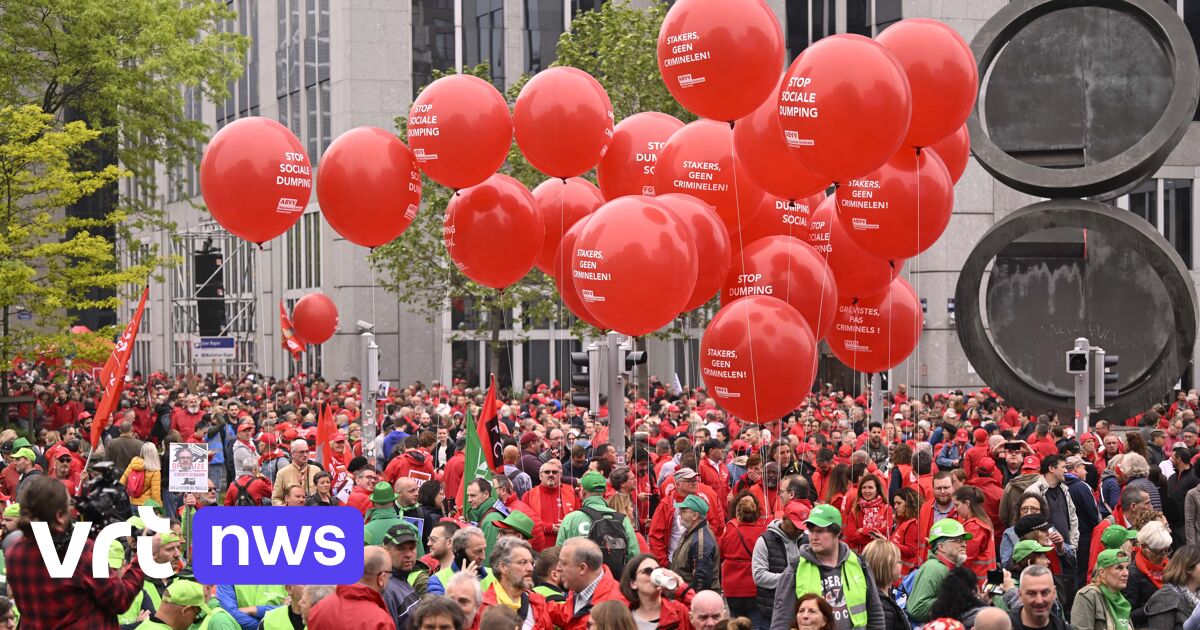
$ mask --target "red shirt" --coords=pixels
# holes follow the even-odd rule
[[[273,492],[273,485],[264,478],[260,476],[252,477],[249,475],[243,475],[234,482],[231,482],[227,491],[224,501],[224,506],[235,506],[238,493],[238,485],[244,486],[256,505],[263,505],[263,500],[268,499],[267,505],[271,505],[269,501]]]

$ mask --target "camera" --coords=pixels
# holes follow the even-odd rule
[[[79,513],[81,520],[93,523],[90,536],[95,536],[109,524],[126,520],[131,516],[132,512],[128,494],[125,489],[118,481],[118,476],[112,462],[96,462],[91,466],[96,475],[82,485],[80,493],[75,499],[75,507]]]

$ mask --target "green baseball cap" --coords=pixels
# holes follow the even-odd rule
[[[179,579],[173,582],[166,590],[163,599],[181,607],[198,607],[206,613],[210,611],[202,586],[195,581]]]
[[[1123,552],[1117,549],[1107,549],[1099,553],[1096,563],[1096,569],[1104,569],[1120,563],[1129,562],[1129,556]]]
[[[398,546],[407,542],[417,543],[417,534],[415,529],[411,523],[405,522],[393,526],[389,529],[384,537],[383,543]]]
[[[1015,545],[1012,552],[1011,559],[1014,562],[1018,562],[1024,559],[1033,553],[1045,553],[1051,551],[1051,547],[1043,546],[1034,540],[1022,540]]]
[[[28,447],[24,447],[16,450],[12,457],[13,458],[24,458],[31,462],[36,461],[36,456],[34,452]]]
[[[595,493],[604,491],[607,487],[607,481],[602,474],[594,471],[589,471],[580,478],[580,484],[584,491]]]
[[[20,437],[13,442],[12,447],[15,451],[22,448],[27,448],[32,446],[31,442],[25,437]]]
[[[1135,540],[1138,534],[1137,530],[1128,529],[1122,526],[1113,524],[1106,528],[1101,536],[1101,541],[1106,549],[1119,549],[1126,541]]]
[[[142,530],[146,528],[146,526],[143,520],[140,516],[135,515],[126,520],[126,521],[133,529],[138,530]]]
[[[534,524],[531,518],[527,515],[517,510],[512,510],[507,516],[496,523],[497,527],[502,527],[519,533],[527,540],[533,539]]]
[[[971,540],[973,535],[964,531],[962,524],[952,518],[943,518],[931,526],[928,542],[932,543],[937,540],[943,538],[962,538],[965,540]]]
[[[689,509],[702,515],[706,516],[709,510],[708,504],[697,494],[687,495],[684,500],[674,504],[677,509]]]
[[[179,535],[172,531],[168,531],[160,534],[160,541],[163,546],[174,543],[180,542],[181,540]]]
[[[370,496],[370,500],[374,503],[388,503],[396,501],[397,497],[391,483],[384,481],[380,481],[375,486]]]
[[[4,508],[3,515],[5,517],[19,517],[20,513],[20,505],[17,503],[12,503]]]
[[[806,525],[819,527],[823,527],[837,526],[840,530],[843,526],[842,516],[839,510],[828,504],[820,504],[813,506],[808,517],[805,521]]]

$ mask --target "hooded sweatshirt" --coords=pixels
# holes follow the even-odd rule
[[[851,552],[847,544],[839,543],[838,563],[833,568],[818,564],[809,544],[800,547],[798,559],[790,561],[775,591],[774,611],[794,611],[796,607],[796,598],[795,578],[799,559],[817,565],[827,600],[834,609],[834,629],[839,630],[852,630],[853,626],[847,611],[841,583],[842,566]],[[878,589],[866,561],[860,557],[859,562],[862,568],[867,586],[866,606],[868,615],[866,630],[886,630],[883,610]],[[795,614],[775,614],[772,620],[769,630],[789,630],[795,622]],[[831,596],[836,597],[837,601],[832,601]]]
[[[410,476],[410,472],[415,470],[425,472],[431,480],[434,473],[431,458],[419,449],[411,449],[392,459],[385,470],[383,478],[394,484],[398,478]]]

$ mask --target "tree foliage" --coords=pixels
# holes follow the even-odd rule
[[[441,238],[444,214],[453,192],[425,178],[423,188],[423,208],[405,234],[372,252],[371,262],[382,275],[381,283],[411,309],[432,321],[442,314],[448,299],[452,308],[469,313],[486,313],[490,316],[462,324],[456,332],[457,337],[491,340],[494,353],[497,349],[500,328],[527,329],[545,327],[548,321],[572,322],[573,331],[580,334],[590,327],[570,316],[560,300],[552,278],[536,269],[503,292],[473,283],[454,267]],[[671,97],[660,77],[657,67],[655,44],[668,6],[661,2],[647,9],[632,8],[627,2],[609,2],[599,10],[586,12],[571,22],[571,30],[559,39],[555,65],[577,67],[590,73],[605,87],[611,100],[616,121],[642,111],[662,111],[686,121],[695,119]],[[502,171],[512,176],[531,189],[548,179],[529,165],[514,142]],[[490,69],[486,63],[463,71],[490,81]],[[525,75],[505,93],[511,106],[527,79]],[[406,115],[396,118],[401,137],[405,139]],[[519,314],[511,321],[508,314],[519,307]],[[594,171],[584,176],[595,182]]]
[[[111,164],[99,170],[78,169],[74,161],[102,134],[79,121],[58,126],[53,116],[32,105],[0,108],[0,315],[0,366],[8,366],[18,354],[30,358],[53,348],[62,354],[95,360],[95,340],[87,335],[69,335],[67,309],[116,308],[118,297],[98,297],[93,288],[114,290],[126,285],[142,285],[151,270],[151,265],[117,266],[112,243],[91,231],[111,228],[127,220],[128,212],[120,208],[100,218],[67,217],[62,209],[128,176],[130,171]],[[33,315],[28,325],[16,317],[21,310]]]

